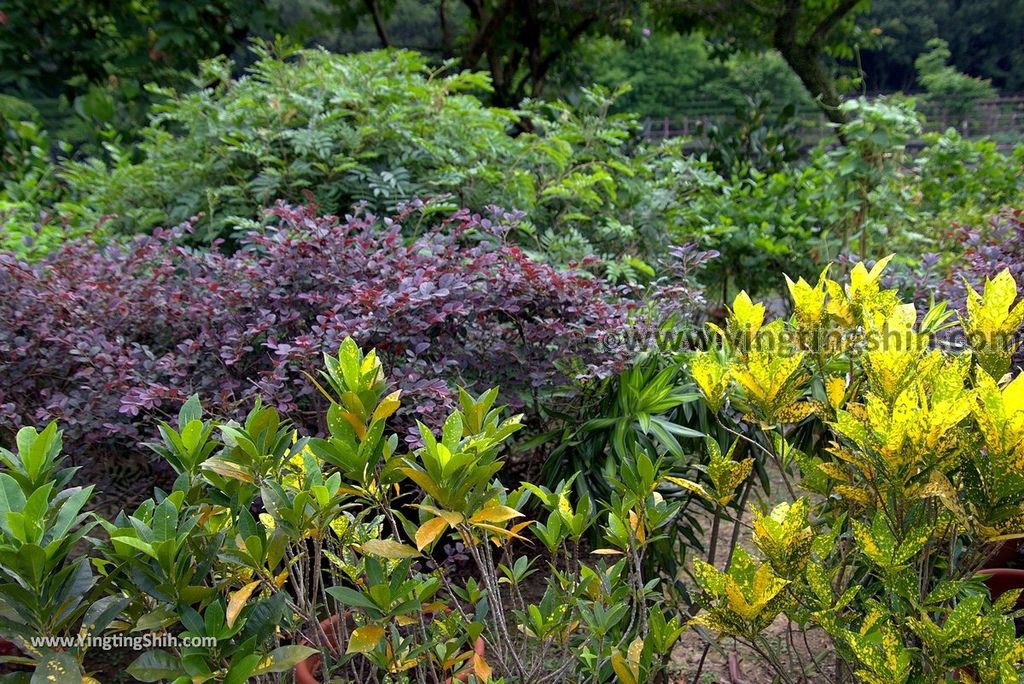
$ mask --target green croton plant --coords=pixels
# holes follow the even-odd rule
[[[1009,592],[992,601],[979,572],[1003,543],[1024,537],[1024,376],[1008,374],[1024,312],[1015,283],[1007,271],[986,283],[982,293],[969,291],[966,314],[958,320],[943,304],[919,312],[881,284],[886,258],[869,270],[858,263],[844,285],[823,273],[816,283],[788,281],[794,313],[789,318],[766,321],[766,308],[741,293],[735,300],[726,327],[714,329],[716,345],[693,356],[691,369],[706,402],[715,412],[739,414],[749,428],[736,438],[778,465],[791,498],[769,510],[755,510],[752,531],[755,553],[739,548],[724,570],[696,560],[693,573],[703,593],[703,610],[694,621],[698,626],[749,645],[776,671],[779,681],[854,681],[876,684],[953,682],[1018,683],[1024,655],[1024,641],[1016,636],[1014,621],[1019,591]],[[805,631],[822,630],[835,648],[836,662],[805,662],[806,672],[785,665],[768,637],[769,625],[787,617]]]
[[[551,490],[531,484],[510,491],[497,478],[503,444],[521,427],[519,417],[503,418],[493,389],[475,398],[465,391],[438,435],[420,425],[421,446],[406,451],[385,424],[401,403],[398,392],[389,392],[379,358],[346,339],[336,357],[328,356],[320,387],[328,402],[324,437],[299,436],[272,407],[257,404],[242,424],[209,421],[195,396],[182,407],[176,425],[160,424],[161,442],[150,445],[178,473],[173,488],[110,520],[82,513],[92,488],[67,487],[73,471],[59,468],[60,434],[55,426],[19,432],[16,453],[0,450],[0,632],[22,651],[6,661],[27,669],[12,676],[27,681],[91,681],[84,648],[40,647],[36,638],[112,633],[173,635],[178,645],[146,650],[127,669],[138,681],[182,684],[291,681],[290,671],[301,663],[319,681],[370,682],[539,681],[655,682],[683,628],[681,618],[662,604],[657,580],[645,575],[643,555],[677,513],[680,504],[668,502],[656,491],[665,484],[663,466],[641,453],[624,466],[607,506],[570,496],[571,481]],[[599,554],[584,553],[580,544],[596,525],[604,542]],[[540,519],[531,523],[523,514],[530,499]],[[458,568],[457,556],[465,556],[474,567]],[[444,544],[457,548],[454,561],[446,557]]]

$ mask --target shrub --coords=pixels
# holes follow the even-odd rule
[[[771,174],[753,170],[724,177],[704,171],[690,193],[671,198],[665,211],[670,220],[666,224],[677,239],[712,246],[724,255],[708,271],[709,284],[756,292],[770,287],[779,269],[808,278],[815,276],[823,263],[857,254],[862,258],[878,258],[883,251],[898,248],[901,254],[916,255],[946,245],[945,234],[950,223],[970,223],[1024,199],[1024,145],[1007,155],[1000,152],[992,141],[966,141],[954,131],[924,135],[925,147],[911,157],[904,146],[920,132],[917,116],[909,102],[888,99],[880,101],[849,101],[851,121],[842,128],[848,144],[833,148],[818,147],[802,162]]]
[[[971,112],[978,100],[994,97],[997,92],[990,80],[972,77],[959,71],[949,64],[951,53],[947,42],[939,38],[933,38],[926,43],[927,52],[921,54],[915,61],[919,82],[931,98],[950,109],[951,115],[962,117]]]
[[[60,203],[64,198],[65,190],[58,177],[58,172],[50,157],[51,150],[38,112],[29,104],[10,96],[0,95],[0,245],[22,256],[39,256],[53,250],[67,237],[66,220],[60,216],[58,207],[71,208]]]
[[[994,277],[1003,270],[1008,270],[1016,281],[1024,277],[1024,254],[1021,247],[1021,240],[1024,236],[1024,218],[1020,209],[1006,209],[988,218],[987,225],[980,228],[972,225],[954,225],[946,231],[939,244],[941,252],[924,254],[922,258],[896,274],[892,282],[919,303],[930,300],[947,301],[955,309],[965,313],[968,286],[980,289],[986,279]]]
[[[614,97],[603,89],[584,90],[576,104],[529,102],[519,111],[484,106],[475,94],[491,89],[485,74],[431,68],[423,56],[407,51],[380,51],[343,55],[311,50],[257,46],[257,58],[241,78],[231,79],[231,63],[221,59],[203,65],[192,92],[162,91],[166,101],[154,106],[150,124],[140,132],[140,142],[133,148],[109,146],[110,158],[67,163],[61,173],[84,210],[76,220],[91,226],[100,216],[109,216],[108,230],[129,235],[199,217],[192,240],[201,243],[239,236],[259,226],[259,211],[279,199],[299,203],[308,191],[327,212],[342,214],[358,203],[385,215],[414,198],[433,199],[431,205],[441,216],[461,206],[482,212],[490,203],[527,212],[519,226],[521,243],[538,249],[546,233],[579,235],[584,247],[573,255],[644,253],[662,245],[650,232],[658,225],[656,216],[645,226],[632,225],[627,213],[644,193],[629,187],[640,180],[627,152],[636,123],[633,116],[608,113]]]
[[[0,255],[0,353],[5,358],[0,386],[3,428],[57,418],[75,442],[131,441],[146,433],[151,414],[161,415],[196,391],[212,398],[233,417],[260,394],[309,430],[316,426],[315,388],[304,376],[346,335],[373,346],[394,366],[396,383],[410,399],[399,419],[407,427],[415,417],[433,424],[453,399],[440,377],[466,385],[501,383],[504,400],[529,409],[534,418],[540,395],[561,382],[585,382],[615,373],[625,358],[601,340],[631,324],[631,311],[641,312],[640,301],[581,272],[539,264],[505,240],[519,215],[498,212],[488,217],[461,211],[410,242],[401,237],[402,224],[416,224],[414,212],[383,221],[368,215],[342,219],[316,216],[312,208],[277,208],[278,226],[246,238],[234,256],[179,247],[172,232],[97,249],[87,241],[71,241],[43,262],[31,266],[8,255]],[[675,307],[686,306],[688,289],[671,290]]]
[[[958,322],[966,348],[932,344],[935,333],[956,325],[943,305],[927,310],[918,323],[918,312],[880,285],[887,258],[870,269],[856,264],[846,285],[822,275],[816,283],[788,281],[795,314],[767,323],[765,307],[740,294],[716,350],[698,354],[693,361],[694,374],[709,408],[721,411],[725,401],[757,429],[757,443],[784,473],[796,467],[806,494],[772,508],[755,510],[753,534],[758,556],[739,548],[724,570],[697,561],[694,570],[705,608],[695,623],[752,645],[785,682],[805,681],[819,664],[812,654],[804,672],[785,666],[766,641],[765,628],[783,614],[804,629],[819,628],[829,635],[846,672],[865,682],[1017,681],[1024,656],[1024,640],[1015,636],[1013,610],[1019,591],[992,601],[976,573],[1003,541],[1024,535],[1024,472],[1021,467],[1024,444],[1024,377],[1006,378],[1024,311],[1013,277],[1005,271],[985,283],[981,293],[970,291],[968,312]],[[792,435],[809,424],[822,435],[821,448],[804,450],[793,446]]]
[[[891,278],[890,283],[912,298],[915,302],[927,305],[930,301],[943,301],[962,314],[966,314],[969,288],[981,289],[987,280],[1006,270],[1019,282],[1024,282],[1024,252],[1021,247],[1024,236],[1024,218],[1021,210],[1007,209],[992,216],[983,228],[957,224],[948,230],[939,244],[942,252],[928,253],[904,266]],[[1019,351],[1014,357],[1014,367],[1024,366],[1024,357]]]
[[[129,633],[161,629],[184,638],[213,639],[213,644],[153,648],[140,654],[126,671],[139,681],[277,681],[298,663],[316,654],[325,681],[380,682],[399,672],[414,682],[474,677],[476,681],[584,681],[637,683],[656,680],[682,630],[680,617],[663,608],[656,575],[645,575],[640,564],[648,546],[681,509],[655,492],[667,483],[660,463],[642,454],[622,466],[613,501],[601,511],[590,499],[575,499],[563,486],[553,491],[527,483],[513,491],[497,480],[507,439],[522,427],[521,416],[505,418],[494,388],[477,397],[464,391],[437,433],[420,425],[422,447],[407,452],[384,428],[402,401],[389,387],[379,357],[345,338],[335,355],[324,356],[328,433],[320,439],[297,433],[274,409],[257,403],[242,423],[216,423],[206,418],[197,396],[185,401],[174,424],[161,424],[162,442],[151,445],[179,473],[173,488],[101,524],[107,535],[65,572],[39,579],[40,557],[59,568],[36,543],[45,531],[49,549],[65,550],[88,531],[84,516],[74,518],[91,490],[66,489],[59,465],[60,435],[53,423],[40,434],[30,427],[18,431],[18,454],[0,451],[1,507],[11,522],[0,526],[3,586],[0,607],[20,615],[0,625],[0,631],[26,652],[15,660],[35,667],[35,679],[83,673],[83,649],[63,651],[30,645],[34,637],[101,636],[110,622]],[[97,586],[102,596],[91,613],[35,623],[23,609],[25,588],[75,577],[76,586]],[[458,539],[477,571],[468,577],[427,561],[446,538]],[[589,561],[581,552],[582,536],[601,524],[602,560]],[[523,553],[527,534],[552,556],[550,569]],[[528,522],[523,510],[535,498],[545,521]],[[82,602],[81,593],[71,592],[70,609]],[[36,487],[27,501],[20,488]],[[92,566],[104,579],[94,584]]]

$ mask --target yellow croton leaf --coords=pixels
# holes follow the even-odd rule
[[[855,265],[850,274],[849,284],[846,289],[849,304],[855,314],[859,314],[861,322],[874,315],[888,316],[894,307],[900,302],[896,290],[882,290],[881,285],[881,275],[895,255],[889,255],[876,263],[869,272],[862,262]]]
[[[1024,299],[1015,303],[1019,291],[1017,285],[1009,271],[1005,269],[994,278],[986,279],[982,295],[968,285],[967,294],[967,316],[962,321],[963,327],[969,338],[983,368],[994,376],[999,377],[1009,370],[1011,357],[1016,347],[1016,335],[1024,323]]]
[[[340,398],[342,403],[353,415],[357,417],[360,422],[365,422],[367,415],[367,411],[362,401],[356,393],[350,390],[341,393]]]
[[[847,379],[844,377],[827,377],[824,382],[826,396],[830,405],[834,411],[842,407],[846,394],[847,386]]]
[[[421,551],[428,547],[440,537],[449,525],[448,521],[442,517],[436,517],[428,521],[419,527],[415,534],[415,538],[417,549]]]
[[[339,414],[348,422],[355,432],[359,440],[361,441],[366,437],[367,428],[357,415],[356,415],[350,411],[340,411]]]
[[[825,474],[828,477],[839,482],[849,482],[850,478],[849,471],[840,464],[832,462],[823,462],[818,465],[819,470]]]
[[[975,380],[976,401],[971,408],[982,435],[988,458],[978,460],[979,466],[989,485],[993,495],[1000,499],[1024,492],[1024,373],[1001,388],[993,378],[983,369],[979,367]]]
[[[982,431],[989,454],[1002,454],[1020,450],[1024,437],[1024,374],[1019,375],[1000,389],[996,380],[983,369],[978,369],[975,378],[977,401],[972,409]]]
[[[473,658],[473,673],[478,680],[486,684],[491,679],[493,670],[484,657],[484,656],[478,653],[474,653]]]
[[[734,329],[745,333],[745,341],[751,341],[763,325],[767,307],[760,303],[754,303],[745,291],[741,291],[734,299],[731,310],[730,325]]]
[[[771,600],[775,598],[790,582],[775,575],[767,564],[762,564],[755,572],[751,586],[745,592],[743,587],[730,577],[727,579],[725,588],[729,609],[745,620],[753,620],[761,615]]]
[[[492,540],[497,544],[502,541],[512,538],[518,539],[522,541],[529,541],[511,529],[506,529],[487,523],[475,523],[474,526],[481,529],[486,530],[492,533]],[[520,529],[523,527],[516,526]]]
[[[698,351],[692,355],[690,363],[690,371],[703,397],[712,411],[717,412],[723,405],[729,381],[728,367],[721,363],[716,353],[708,351]]]
[[[894,257],[894,255],[889,255],[877,261],[869,272],[862,261],[857,263],[851,271],[850,278],[849,288],[851,299],[855,299],[857,295],[862,294],[868,291],[873,287],[878,287],[879,278],[888,264]]]
[[[856,323],[853,310],[846,296],[846,294],[841,284],[833,280],[826,279],[825,283],[825,287],[828,298],[826,306],[826,314],[836,323],[844,327],[853,327]]]
[[[229,600],[225,615],[227,626],[232,627],[240,614],[245,605],[253,593],[260,586],[260,579],[247,584],[240,589],[230,594]]]
[[[504,505],[496,504],[486,507],[475,513],[469,518],[469,522],[474,524],[479,523],[501,523],[519,517],[523,517],[522,513],[515,509]]]
[[[646,527],[643,520],[636,512],[637,511],[630,510],[628,515],[630,527],[635,535],[639,544],[643,545],[646,541]]]
[[[886,318],[878,318],[866,327],[866,338],[867,350],[864,354],[864,367],[870,391],[888,400],[892,399],[921,374],[926,373],[942,361],[942,354],[937,350],[928,351],[928,337],[914,331],[914,323],[898,312]]]
[[[816,285],[812,286],[801,277],[794,283],[787,274],[785,278],[793,304],[797,322],[801,327],[808,328],[814,327],[821,323],[825,315],[825,305],[827,296],[826,285],[827,268],[822,273]]]
[[[273,584],[277,589],[281,589],[284,585],[286,581],[289,576],[289,570],[286,568],[276,575],[273,580]]]
[[[929,480],[913,492],[918,498],[937,498],[944,507],[955,516],[958,521],[966,525],[968,521],[968,517],[956,490],[948,478],[941,472],[933,470],[930,475]]]
[[[617,677],[617,681],[623,684],[639,684],[639,672],[634,672],[632,666],[620,652],[616,651],[612,654],[611,661],[612,667]]]
[[[364,553],[393,560],[398,560],[417,557],[420,555],[418,551],[410,546],[394,540],[388,539],[371,539],[361,544],[361,549]]]
[[[754,348],[744,360],[738,362],[731,367],[731,374],[737,381],[755,410],[755,417],[760,421],[769,425],[778,423],[778,414],[795,402],[801,392],[801,386],[808,376],[801,372],[805,353],[782,349],[766,350]]]
[[[396,390],[382,399],[372,414],[372,421],[389,418],[400,406],[400,400],[401,390]]]
[[[767,515],[755,508],[753,510],[754,543],[778,570],[787,572],[800,571],[808,558],[814,534],[807,522],[810,509],[809,501],[805,498],[799,498],[794,503],[783,502],[774,507]]]
[[[775,418],[778,424],[792,424],[799,423],[815,413],[821,411],[821,406],[818,402],[804,401],[792,404],[776,413]]]
[[[364,625],[355,629],[349,637],[346,653],[367,653],[373,650],[385,635],[385,631],[382,627],[375,625]]]
[[[749,458],[736,462],[733,457],[739,442],[734,440],[727,453],[723,454],[717,442],[711,438],[706,438],[705,443],[709,456],[707,473],[711,486],[710,492],[699,484],[678,478],[665,478],[671,481],[723,506],[727,505],[736,497],[736,490],[749,476],[753,466],[753,459]]]
[[[664,480],[695,493],[699,496],[709,501],[714,501],[715,497],[704,487],[700,484],[687,479],[665,475]]]
[[[873,494],[865,487],[850,485],[837,485],[834,489],[835,493],[843,498],[864,506],[868,506],[873,500]]]
[[[872,463],[863,453],[858,450],[849,449],[837,444],[827,447],[827,451],[841,461],[849,464],[855,467],[867,481],[873,480],[876,474],[875,467]],[[845,414],[847,420],[854,424],[858,425],[853,420],[855,414],[841,412],[839,416],[841,420]]]

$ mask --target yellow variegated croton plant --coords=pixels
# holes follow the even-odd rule
[[[734,300],[726,326],[713,328],[713,345],[692,355],[690,370],[704,400],[724,424],[737,425],[736,440],[776,465],[794,499],[754,513],[752,532],[756,555],[737,548],[724,569],[696,560],[693,574],[702,592],[703,609],[694,624],[749,644],[775,669],[781,682],[829,680],[889,684],[952,682],[1017,683],[1024,658],[1024,641],[1016,637],[1013,616],[1019,590],[991,599],[979,572],[1001,544],[1024,537],[1024,377],[1010,372],[1016,334],[1024,321],[1024,303],[1010,274],[1005,271],[969,293],[966,313],[959,317],[940,304],[922,312],[882,285],[888,257],[869,268],[857,263],[844,283],[829,277],[829,268],[813,283],[786,279],[794,313],[786,319],[767,320],[766,308],[742,293]],[[826,668],[818,657],[805,660],[802,668],[782,659],[765,634],[776,620],[789,620],[806,630],[823,630],[833,643],[838,661]],[[714,502],[725,494],[717,490],[700,492]]]

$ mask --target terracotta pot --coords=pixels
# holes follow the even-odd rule
[[[993,601],[1006,592],[1017,589],[1024,589],[1024,570],[1015,568],[987,567],[979,572],[979,575],[983,576],[983,580],[990,592]],[[1010,555],[1019,559],[1019,554],[1017,550],[1017,542],[1006,543],[993,560]],[[955,681],[962,681],[962,673],[970,674],[973,682],[977,680],[977,672],[972,668],[959,669],[954,672]],[[1024,606],[1024,593],[1015,605],[1018,609]],[[1016,624],[1018,637],[1021,633],[1021,624],[1019,619]],[[1008,547],[1012,547],[1009,552],[1004,553]]]
[[[296,665],[293,671],[296,684],[323,684],[318,676],[321,663],[321,655],[315,654]],[[320,625],[327,637],[328,643],[332,649],[341,650],[337,640],[340,633],[338,626],[341,616],[335,615],[321,621]],[[445,679],[445,684],[454,684],[454,682],[467,682],[469,677],[474,671],[472,664],[455,674],[454,678]],[[474,652],[481,657],[485,655],[485,643],[482,637],[477,637],[474,646]],[[345,610],[344,618],[350,621],[351,613]]]
[[[21,650],[12,642],[6,639],[0,638],[0,656],[4,657],[23,656]],[[20,672],[31,671],[23,665],[0,664],[0,675],[4,675],[16,672]]]
[[[996,554],[991,557],[985,564],[985,569],[1007,569],[1024,568],[1024,553],[1021,552],[1024,547],[1019,540],[1003,542]]]
[[[984,576],[984,581],[990,592],[993,600],[997,598],[1008,591],[1016,589],[1024,589],[1024,570],[1013,568],[987,568],[979,573]],[[1024,594],[1018,602],[1018,607],[1024,606]]]

